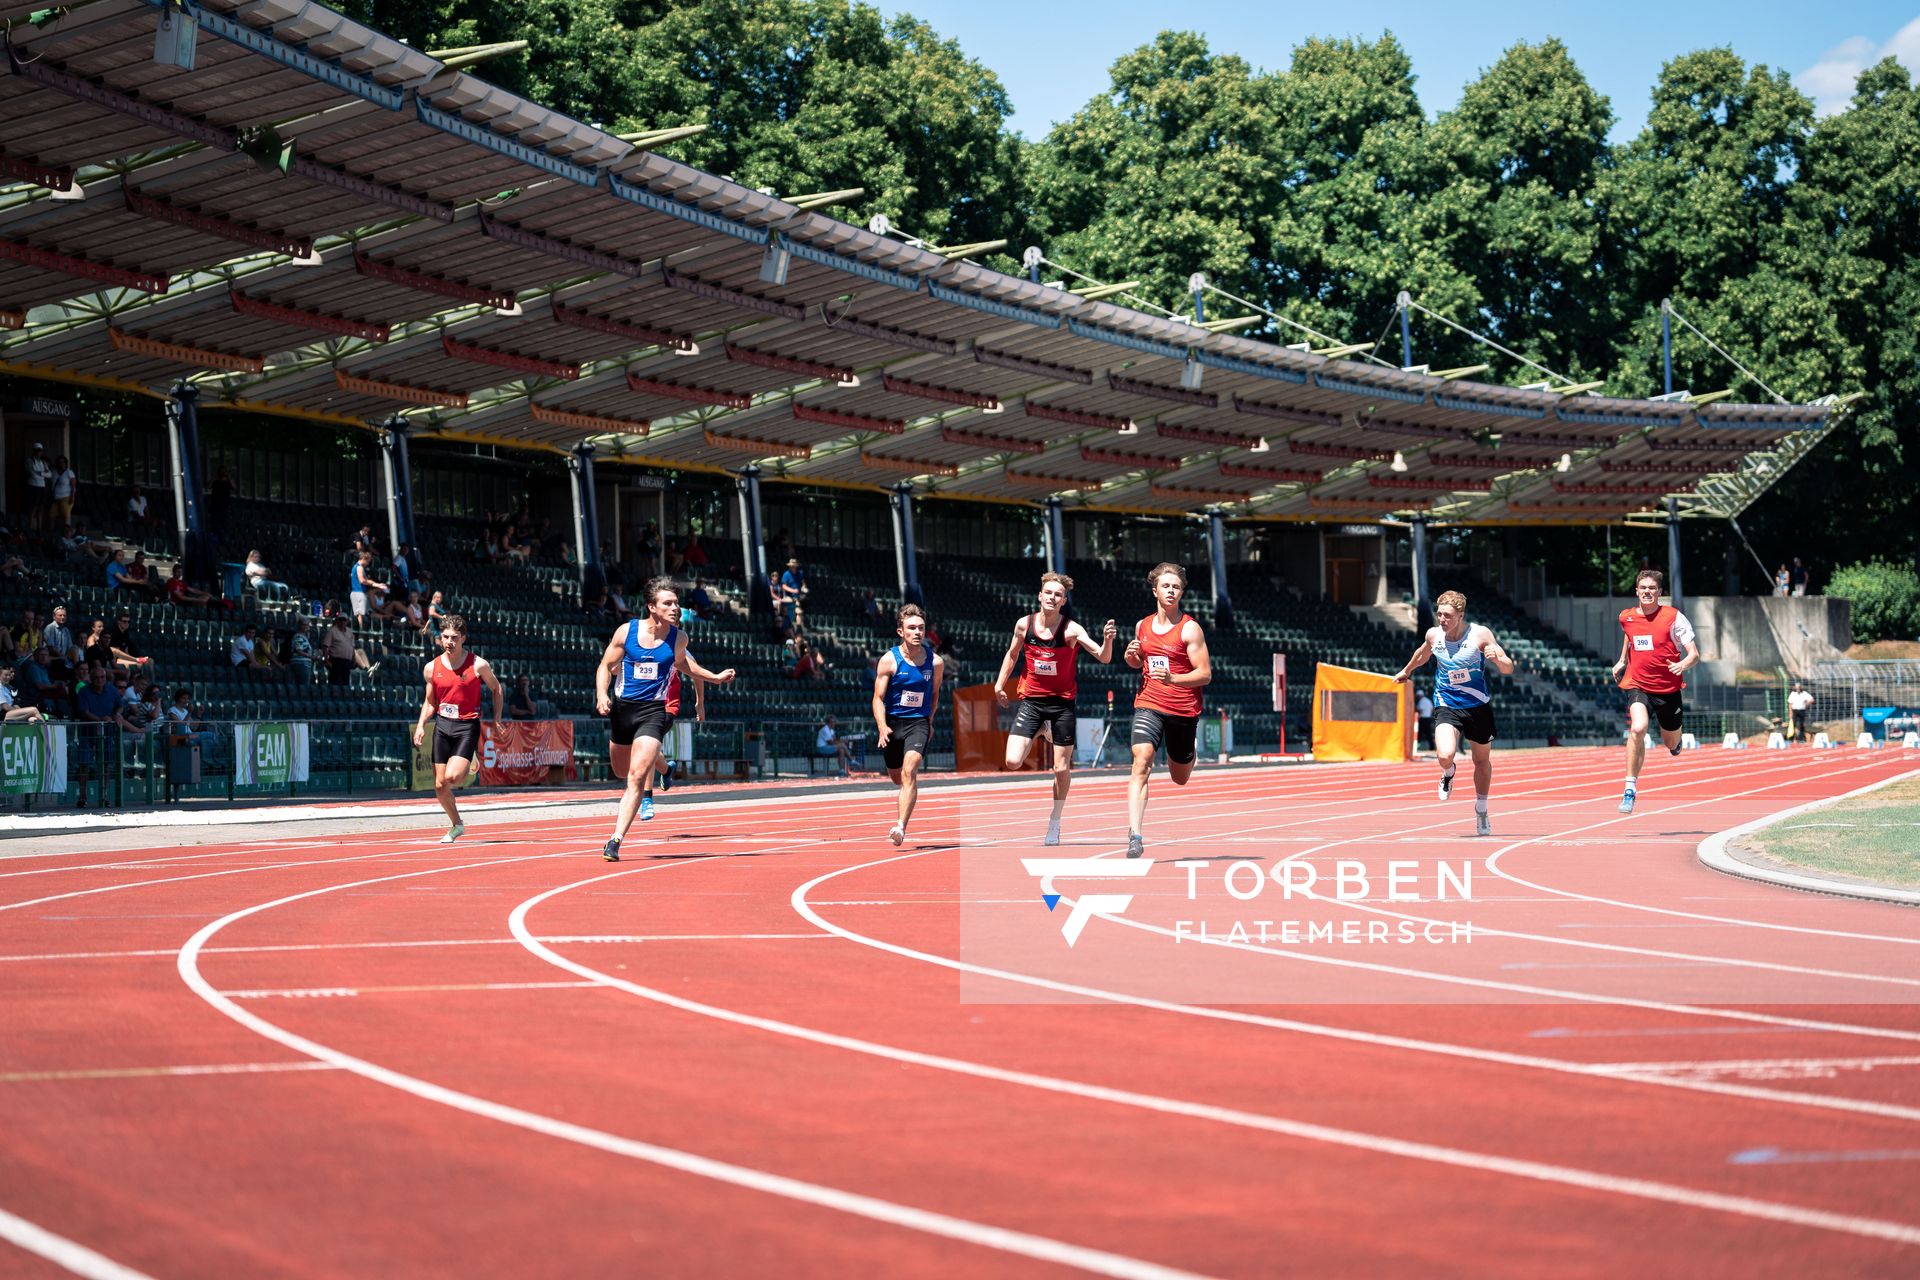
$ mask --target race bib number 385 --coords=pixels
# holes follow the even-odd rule
[[[924,692],[916,690],[901,691],[899,699],[900,705],[903,709],[910,709],[923,707],[925,696]]]

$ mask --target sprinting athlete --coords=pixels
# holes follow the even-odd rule
[[[1463,737],[1469,745],[1474,768],[1476,836],[1492,835],[1488,803],[1492,772],[1490,744],[1497,733],[1485,674],[1488,661],[1504,675],[1511,675],[1515,665],[1486,626],[1465,622],[1466,597],[1458,591],[1447,591],[1438,597],[1435,608],[1436,626],[1428,630],[1421,645],[1394,679],[1402,684],[1431,657],[1437,662],[1433,719],[1434,744],[1442,770],[1437,795],[1443,801],[1451,796],[1457,751]]]
[[[603,860],[618,862],[620,846],[641,805],[643,784],[653,767],[674,715],[669,709],[670,686],[675,671],[721,685],[734,680],[734,669],[714,673],[696,664],[686,653],[686,638],[676,624],[679,616],[677,589],[671,577],[656,577],[645,585],[645,615],[622,625],[614,634],[595,672],[597,710],[612,717],[610,761],[627,778],[612,837],[603,846]],[[618,691],[610,695],[609,684],[617,668],[620,681]]]
[[[946,662],[926,645],[927,622],[923,609],[908,603],[897,612],[897,632],[902,642],[888,651],[877,663],[871,710],[889,778],[899,786],[898,820],[886,836],[896,847],[902,844],[917,797],[918,777],[931,737],[932,718],[936,710]]]
[[[1185,786],[1194,765],[1197,727],[1201,709],[1200,689],[1211,681],[1210,655],[1201,626],[1179,608],[1187,584],[1183,567],[1163,562],[1146,579],[1156,601],[1156,611],[1136,624],[1135,635],[1123,654],[1128,665],[1143,672],[1131,727],[1132,769],[1129,784],[1129,823],[1127,857],[1139,858],[1144,848],[1141,830],[1148,797],[1148,785],[1156,752],[1164,745],[1167,754],[1169,779],[1177,786]]]
[[[423,669],[425,696],[412,741],[417,748],[423,743],[429,722],[435,725],[433,749],[435,795],[451,824],[440,842],[451,844],[465,833],[454,795],[454,789],[464,780],[478,757],[481,740],[481,692],[483,684],[493,699],[495,733],[501,732],[505,717],[503,688],[486,660],[465,650],[465,621],[461,615],[449,615],[442,624],[439,640],[443,653],[428,662]]]
[[[1018,769],[1043,725],[1052,743],[1053,804],[1043,843],[1052,846],[1060,843],[1060,824],[1070,785],[1076,734],[1077,659],[1082,648],[1103,663],[1110,662],[1117,629],[1111,618],[1106,623],[1098,646],[1082,626],[1063,613],[1073,579],[1055,572],[1046,572],[1041,578],[1038,612],[1016,620],[1010,644],[995,682],[996,695],[1003,706],[1016,696],[1020,702],[1006,747],[1005,768]],[[1011,694],[1008,687],[1017,662],[1021,667],[1017,687]]]
[[[1689,620],[1673,606],[1658,603],[1665,577],[1659,570],[1642,569],[1635,580],[1636,605],[1623,610],[1618,617],[1624,635],[1621,654],[1611,670],[1614,678],[1628,693],[1627,716],[1628,721],[1626,777],[1619,813],[1633,813],[1637,792],[1637,779],[1644,760],[1649,713],[1659,726],[1662,742],[1675,757],[1681,750],[1684,674],[1700,661],[1695,632]]]
[[[667,755],[666,740],[663,738],[661,752],[642,785],[639,819],[643,822],[650,821],[654,814],[653,791],[656,779],[661,792],[669,791],[675,782],[676,761]],[[677,722],[681,711],[681,694],[684,684],[676,668],[670,676],[666,701],[668,714]],[[705,723],[705,682],[696,677],[690,681],[694,689],[697,723]]]

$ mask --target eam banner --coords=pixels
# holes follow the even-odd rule
[[[310,780],[310,732],[307,723],[235,723],[235,784],[242,786],[284,786],[291,782],[305,782]]]
[[[64,793],[67,783],[67,726],[43,722],[0,726],[0,794],[12,795]]]

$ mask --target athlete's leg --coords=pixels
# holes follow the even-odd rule
[[[610,779],[621,780],[625,778],[630,764],[631,744],[610,743],[609,754]]]
[[[1645,751],[1645,737],[1649,722],[1649,708],[1645,703],[1635,702],[1628,705],[1628,731],[1626,773],[1628,779],[1637,779],[1644,761]]]
[[[1436,754],[1442,772],[1438,788],[1439,798],[1443,800],[1449,798],[1456,767],[1457,754],[1462,736],[1458,725],[1450,723],[1435,722],[1432,732]]]
[[[1050,821],[1056,824],[1061,820],[1071,784],[1071,774],[1074,751],[1072,747],[1056,745],[1052,748],[1053,800]]]
[[[1168,777],[1177,786],[1184,786],[1188,781],[1195,766],[1196,760],[1189,760],[1185,762],[1168,761]]]
[[[455,764],[460,765],[460,778],[465,776],[467,762],[464,758],[456,757],[446,762],[434,764],[434,794],[446,815],[450,825],[460,823],[457,806],[454,799],[453,788],[459,780],[452,775]]]
[[[1011,735],[1007,738],[1004,766],[1007,771],[1019,771],[1031,747],[1033,739],[1028,735]]]
[[[613,837],[614,841],[623,841],[639,809],[643,781],[651,771],[660,749],[660,739],[649,736],[641,736],[634,741],[625,788],[618,810]]]
[[[1483,802],[1489,793],[1492,775],[1491,742],[1474,742],[1469,744],[1473,763],[1474,786],[1477,798]]]
[[[902,766],[898,773],[900,788],[898,800],[898,829],[904,833],[917,801],[918,789],[918,777],[923,761],[923,756],[920,752],[911,750],[905,753]]]
[[[1155,745],[1148,743],[1134,743],[1132,747],[1132,764],[1129,782],[1129,833],[1135,835],[1140,833],[1148,799],[1148,785],[1156,752]]]

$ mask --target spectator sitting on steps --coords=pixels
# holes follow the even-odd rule
[[[852,763],[849,747],[838,735],[836,718],[828,714],[816,734],[814,753],[818,758],[837,758],[841,777],[850,776]]]
[[[273,578],[273,572],[265,563],[259,549],[253,549],[248,552],[244,567],[247,584],[253,588],[258,596],[273,598],[287,598],[293,591],[289,585]]]
[[[508,718],[515,720],[532,720],[538,717],[537,705],[531,693],[530,678],[523,674],[517,677],[514,689],[507,701]]]
[[[184,608],[194,606],[213,606],[217,604],[211,593],[197,589],[187,582],[183,563],[177,562],[172,566],[170,575],[166,580],[164,588],[165,599],[176,608]]]
[[[230,665],[236,672],[247,673],[252,667],[257,640],[257,628],[249,623],[231,640],[228,657]]]
[[[14,688],[16,677],[14,668],[0,665],[0,713],[7,724],[42,721],[45,717],[36,706],[18,701]]]

